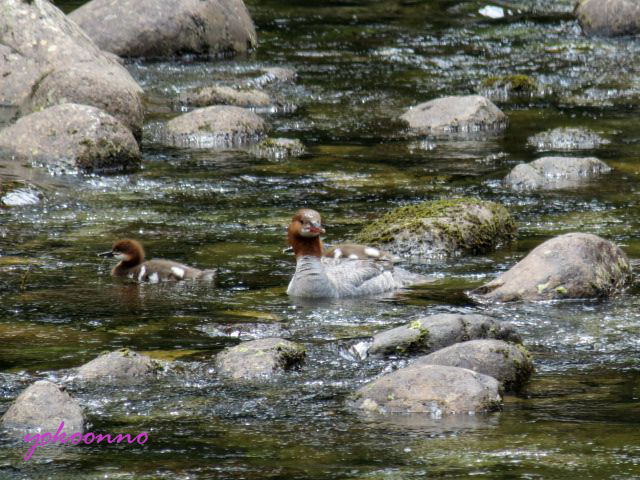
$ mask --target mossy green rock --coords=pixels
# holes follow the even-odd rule
[[[374,336],[372,345],[368,348],[368,354],[373,356],[390,355],[403,355],[417,353],[430,353],[457,343],[477,339],[500,339],[520,343],[521,339],[511,324],[484,315],[438,314],[417,319],[406,325],[381,332]]]
[[[496,378],[502,385],[506,391],[517,391],[527,382],[534,370],[530,355],[522,345],[515,345],[501,340],[489,339],[479,339],[452,345],[417,359],[414,364],[422,364],[441,365],[464,368]]]
[[[234,347],[227,348],[216,357],[216,365],[218,373],[225,378],[237,381],[251,381],[268,379],[279,372],[297,367],[303,362],[306,355],[306,350],[302,345],[279,338],[266,338],[242,343]]]
[[[379,246],[397,255],[433,259],[465,254],[476,254],[489,252],[504,244],[510,243],[516,236],[516,224],[506,208],[496,203],[470,198],[458,198],[460,199],[430,201],[398,208],[387,213],[380,219],[371,223],[358,234],[355,240],[359,243]]]
[[[613,243],[595,235],[582,233],[570,233],[550,239],[538,246],[512,268],[495,279],[471,292],[472,297],[482,302],[506,302],[523,300],[527,301],[607,297],[619,292],[632,281],[631,264],[625,253]]]
[[[507,89],[511,92],[516,93],[534,93],[538,88],[537,82],[532,78],[527,75],[513,74],[514,75],[494,76],[488,77],[483,82],[483,86],[491,88],[502,88]]]

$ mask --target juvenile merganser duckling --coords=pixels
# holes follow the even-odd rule
[[[374,295],[391,291],[429,280],[425,277],[393,266],[393,256],[376,248],[350,244],[337,246],[323,254],[323,247],[320,235],[325,233],[319,212],[309,209],[300,209],[294,216],[288,228],[288,243],[292,247],[296,257],[296,271],[288,287],[287,293],[292,296],[311,298],[339,298]]]
[[[173,261],[157,259],[145,261],[145,252],[140,242],[130,239],[116,241],[110,251],[98,254],[99,256],[119,259],[120,261],[112,270],[112,275],[118,277],[126,277],[135,279],[140,282],[156,283],[162,281],[197,280],[213,280],[216,274],[216,270],[200,270]]]

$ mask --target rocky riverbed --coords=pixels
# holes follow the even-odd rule
[[[161,22],[152,14],[121,21],[123,36],[110,42],[108,22],[87,27],[86,37],[43,1],[0,0],[18,9],[12,29],[0,30],[0,73],[6,86],[0,93],[0,272],[0,415],[17,424],[37,410],[36,423],[67,413],[88,432],[150,434],[144,446],[92,446],[39,450],[25,463],[26,443],[0,434],[0,476],[4,478],[81,478],[91,475],[131,478],[453,478],[461,476],[571,478],[623,478],[638,475],[639,290],[631,272],[640,266],[637,134],[634,108],[640,95],[635,61],[640,45],[634,37],[587,36],[584,15],[597,15],[596,0],[586,1],[576,19],[573,2],[515,1],[503,7],[476,2],[334,2],[324,5],[280,1],[221,1],[230,30],[217,37],[205,27],[170,42],[176,23],[164,27],[165,38],[147,43],[135,39],[144,24]],[[327,244],[364,239],[398,254],[401,265],[434,280],[424,285],[386,298],[312,302],[291,300],[284,293],[295,264],[285,248],[285,226],[299,207],[317,208],[327,223]],[[95,256],[123,236],[141,239],[151,257],[170,258],[200,268],[218,268],[218,283],[139,285],[110,278],[112,264]],[[60,27],[30,43],[37,22],[20,23],[31,8],[44,8]],[[60,410],[35,402],[9,407],[29,386],[60,399]],[[208,17],[191,2],[176,2],[175,19],[183,20],[184,7],[196,24],[216,26],[221,17]],[[522,164],[530,165],[537,182],[520,189],[509,173]],[[601,32],[620,34],[616,14],[633,11],[621,0]],[[90,26],[88,5],[74,16]],[[56,2],[67,13],[84,2]],[[627,18],[621,33],[634,33],[634,18]],[[437,122],[424,121],[429,107],[438,112]],[[561,161],[566,157],[590,161],[587,166]],[[67,132],[63,127],[81,115],[85,118]],[[393,211],[410,214],[390,223]],[[487,230],[501,235],[488,242]]]

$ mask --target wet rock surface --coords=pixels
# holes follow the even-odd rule
[[[430,201],[398,208],[387,213],[381,219],[372,222],[356,236],[356,242],[379,246],[394,254],[406,257],[429,258],[441,258],[462,254],[489,252],[502,245],[510,242],[516,235],[516,224],[506,208],[496,203],[468,198]]]
[[[527,164],[519,164],[505,177],[504,182],[506,186],[515,190],[544,189],[555,189],[576,187],[592,178],[611,171],[610,167],[600,160],[594,157],[544,157]]]
[[[125,380],[130,380],[135,378],[152,376],[159,369],[159,364],[147,356],[139,354],[133,351],[126,349],[120,350],[103,354],[78,368],[77,377],[82,380],[88,380],[105,379],[110,380],[114,379]]]
[[[598,148],[600,145],[610,143],[591,130],[581,128],[558,128],[547,131],[531,136],[528,140],[528,144],[539,151],[559,151],[582,150],[590,150]]]
[[[188,148],[228,148],[246,145],[259,141],[266,131],[266,125],[262,118],[249,110],[233,106],[213,106],[200,109],[178,116],[167,123],[161,140],[165,145]]]
[[[260,88],[271,84],[280,83],[287,83],[294,82],[297,78],[297,74],[295,70],[283,67],[270,67],[263,70],[263,74],[250,81],[250,84]]]
[[[306,150],[302,142],[296,139],[278,138],[267,138],[250,147],[250,152],[257,157],[272,160],[285,160],[283,159],[298,157],[304,154]]]
[[[418,353],[430,353],[460,342],[465,342],[476,339],[498,339],[521,343],[521,339],[511,324],[484,315],[438,314],[417,319],[406,325],[378,333],[373,338],[373,342],[368,351],[369,355],[377,356],[386,355],[400,355]]]
[[[478,95],[470,95],[468,96],[453,96],[440,98],[411,107],[399,118],[408,124],[411,130],[418,134],[468,133],[502,131],[507,125],[507,118],[501,110],[485,97]]]
[[[516,345],[501,340],[482,339],[454,344],[417,359],[414,364],[441,365],[464,368],[493,377],[498,380],[507,391],[517,391],[527,382],[534,370],[534,366],[528,353],[521,345]]]
[[[613,36],[634,35],[640,33],[640,5],[637,1],[631,0],[580,0],[576,5],[575,14],[584,32],[589,35]]]
[[[230,55],[245,52],[257,45],[257,37],[253,23],[243,0],[92,0],[71,13],[70,18],[80,26],[93,40],[99,48],[126,57],[161,57],[187,53],[213,55]]]
[[[78,171],[105,172],[128,170],[136,168],[140,161],[140,153],[138,145],[130,130],[112,116],[94,107],[75,104],[62,104],[23,117],[14,124],[0,131],[0,150],[15,161],[26,161],[49,168],[55,173],[74,173]]]
[[[239,89],[220,85],[218,86],[210,86],[184,92],[179,96],[180,103],[196,107],[203,107],[217,105],[232,105],[242,107],[266,107],[272,104],[273,102],[269,95],[264,91],[257,89]]]
[[[142,91],[125,68],[110,55],[105,55],[74,22],[70,21],[59,9],[46,0],[23,1],[19,0],[1,0],[0,7],[3,13],[0,17],[0,88],[0,104],[19,108],[21,115],[55,104],[74,102],[90,105],[104,109],[127,125],[138,139],[141,133],[143,112],[141,97]]]
[[[569,233],[551,239],[543,243],[530,252],[525,258],[499,277],[472,291],[470,295],[480,301],[501,302],[524,300],[544,300],[607,297],[619,292],[631,281],[631,266],[625,253],[613,243],[595,235],[583,233]]]
[[[476,413],[490,411],[499,409],[501,400],[499,382],[492,377],[461,368],[446,366],[420,364],[402,368],[378,378],[357,390],[353,403],[355,408],[378,413],[420,413],[438,417],[443,415]]]
[[[279,338],[266,338],[242,343],[234,347],[228,348],[216,356],[216,363],[217,371],[222,377],[233,380],[253,380],[268,379],[278,372],[297,367],[303,362],[306,355],[304,347],[299,344]]]
[[[35,382],[22,392],[11,405],[1,420],[2,426],[6,428],[24,430],[37,430],[43,432],[56,432],[63,420],[65,432],[83,432],[84,418],[82,409],[78,402],[59,386],[47,380],[41,380]]]

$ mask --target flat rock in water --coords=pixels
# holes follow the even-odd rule
[[[256,89],[240,89],[224,86],[210,86],[184,92],[179,97],[179,101],[184,104],[199,107],[203,107],[217,105],[232,105],[242,107],[266,107],[274,103],[266,92]]]
[[[22,116],[55,104],[73,102],[90,105],[103,109],[117,118],[139,138],[142,131],[143,110],[141,97],[142,90],[124,67],[111,55],[107,55],[98,48],[78,26],[47,0],[0,0],[0,56],[3,60],[0,64],[0,104],[17,108]]]
[[[586,150],[597,149],[600,145],[610,143],[594,132],[583,128],[557,128],[552,130],[547,131],[534,135],[528,139],[528,144],[540,151],[557,151]]]
[[[472,414],[500,409],[501,398],[499,382],[495,378],[465,369],[456,367],[420,364],[402,368],[378,378],[357,390],[353,403],[356,408],[371,412],[384,413],[420,413],[438,417],[451,414]]]
[[[243,146],[259,141],[266,131],[266,126],[261,117],[247,109],[233,106],[213,106],[195,110],[177,117],[167,123],[161,140],[165,145],[187,148],[227,148]]]
[[[521,339],[510,323],[500,321],[484,315],[439,314],[420,318],[406,325],[381,332],[373,336],[373,342],[368,351],[368,355],[400,355],[418,353],[430,353],[460,342],[464,342],[476,339],[498,339],[521,343]]]
[[[584,32],[589,35],[612,36],[637,35],[640,31],[640,3],[635,0],[581,0],[576,4],[575,14]]]
[[[84,418],[82,409],[77,401],[59,386],[49,381],[41,380],[31,385],[21,393],[11,405],[1,420],[2,426],[6,428],[24,430],[34,430],[55,433],[64,420],[64,432],[83,432]]]
[[[510,243],[516,236],[516,224],[506,208],[496,203],[469,198],[429,201],[392,210],[379,219],[368,224],[354,239],[358,243],[377,246],[389,251],[395,255],[425,259],[444,258],[461,254],[476,254],[489,252],[504,244]]]
[[[77,171],[106,172],[128,170],[138,167],[140,162],[140,153],[138,145],[130,130],[115,118],[103,111],[91,106],[74,104],[64,104],[50,107],[44,110],[23,117],[14,124],[0,131],[0,149],[18,161],[26,161],[45,166],[58,173],[72,173]]]
[[[556,189],[576,187],[582,183],[603,173],[611,172],[611,168],[600,160],[594,157],[544,157],[527,164],[519,164],[504,178],[505,185],[515,190],[546,189]]]
[[[77,377],[83,380],[106,379],[122,379],[126,380],[141,377],[147,377],[154,374],[159,368],[158,363],[153,360],[149,357],[126,349],[103,354],[78,368]]]
[[[299,366],[303,361],[306,355],[305,349],[302,345],[279,338],[266,338],[242,343],[234,347],[228,348],[216,356],[217,370],[221,376],[234,380],[253,380],[268,379],[278,372]]]
[[[471,297],[484,302],[504,302],[526,300],[526,301],[607,297],[619,292],[632,281],[631,266],[625,253],[613,243],[595,235],[582,233],[570,233],[550,239],[538,246],[512,268],[495,279],[471,292]]]
[[[467,96],[453,96],[440,98],[414,106],[401,115],[400,119],[405,121],[416,134],[469,133],[478,132],[494,132],[504,130],[507,125],[507,118],[502,111],[487,98],[479,95],[471,95]]]
[[[528,353],[521,345],[515,345],[501,340],[481,339],[461,343],[457,343],[417,359],[414,364],[422,364],[441,365],[464,368],[483,374],[488,375],[498,380],[507,391],[517,391],[527,382],[534,370],[534,366]]]
[[[281,160],[298,157],[304,154],[306,150],[302,142],[296,139],[278,138],[267,138],[250,147],[250,152],[257,157],[272,160]]]
[[[271,67],[263,70],[263,74],[249,82],[251,84],[260,87],[275,83],[287,83],[294,82],[297,77],[297,73],[293,69],[281,67]]]
[[[68,16],[81,27],[101,49],[125,57],[163,57],[181,54],[199,54],[217,56],[226,56],[245,52],[257,45],[257,36],[253,22],[243,0],[90,0]]]

